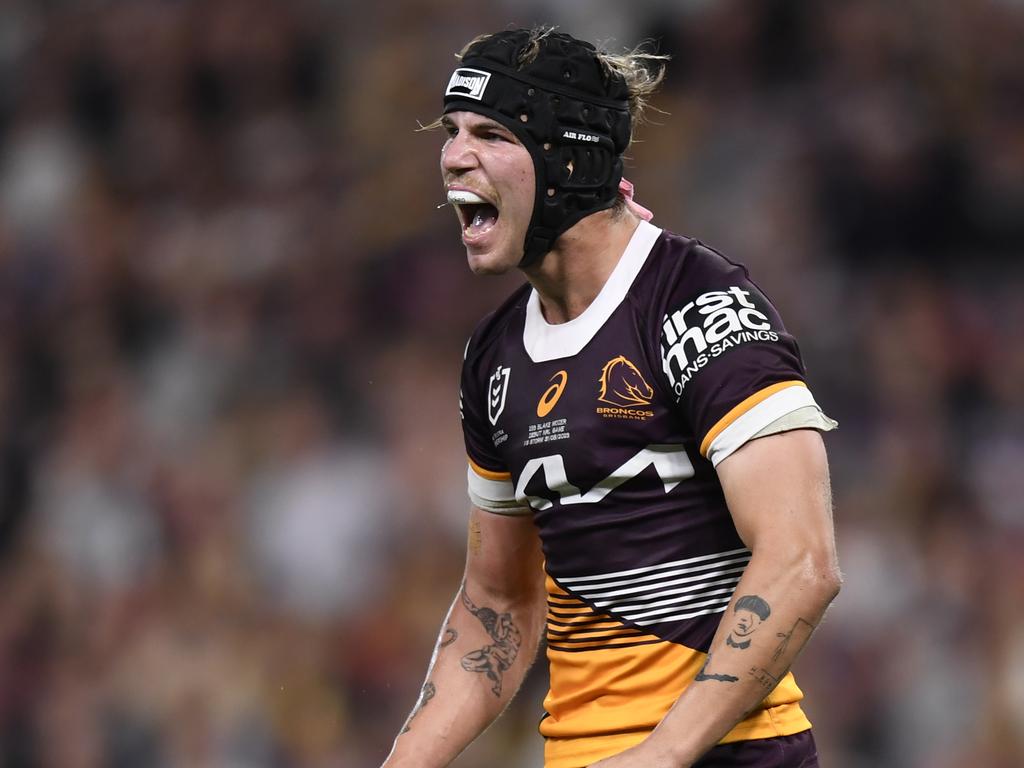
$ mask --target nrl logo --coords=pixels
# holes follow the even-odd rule
[[[445,96],[460,96],[476,100],[481,100],[492,73],[470,68],[460,68],[455,70],[449,82],[445,92]]]
[[[488,418],[491,424],[495,425],[505,406],[510,375],[510,367],[503,367],[499,364],[495,371],[490,377],[488,386],[487,403]]]

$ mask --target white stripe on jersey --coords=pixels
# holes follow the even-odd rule
[[[636,585],[642,582],[659,581],[669,577],[684,575],[684,577],[672,582],[665,582],[666,585],[696,581],[711,575],[717,575],[728,571],[717,571],[707,574],[695,572],[718,568],[727,565],[742,564],[739,568],[729,570],[742,570],[751,558],[748,553],[746,556],[712,563],[691,569],[681,569],[669,571],[663,573],[626,580],[606,582],[600,582],[586,585],[588,590],[605,589],[626,585]],[[644,589],[644,585],[639,587],[621,590],[609,594],[623,594]],[[697,574],[689,577],[685,574]]]
[[[749,558],[751,551],[745,547],[718,553],[708,554],[651,566],[640,567],[632,569],[596,575],[573,577],[558,577],[558,582],[569,584],[574,584],[582,582],[592,582],[598,580],[628,576],[644,573],[649,573],[666,568],[671,568],[728,557],[735,555],[742,554]]]
[[[595,606],[642,626],[724,612],[751,556],[750,550],[741,548],[724,552],[698,556],[668,563],[597,575],[557,578],[559,582]]]

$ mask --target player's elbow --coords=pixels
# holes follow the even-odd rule
[[[826,604],[830,604],[838,595],[842,588],[843,582],[842,575],[837,562],[833,559],[829,565],[816,571],[816,579],[818,584],[818,588],[823,597]]]
[[[808,547],[801,554],[796,570],[798,571],[801,591],[805,592],[810,600],[826,608],[837,597],[842,587],[842,576],[833,547]]]

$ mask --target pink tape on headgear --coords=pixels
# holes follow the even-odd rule
[[[641,219],[645,221],[650,221],[653,217],[653,212],[636,202],[633,198],[635,188],[633,184],[624,178],[621,178],[618,189],[620,195],[624,198],[627,208]]]

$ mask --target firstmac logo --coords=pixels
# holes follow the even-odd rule
[[[483,97],[484,92],[491,76],[489,72],[468,68],[460,68],[455,70],[449,82],[445,92],[445,96],[459,96],[480,101]]]
[[[661,338],[662,365],[677,398],[681,396],[686,385],[697,372],[728,349],[749,342],[779,342],[779,334],[772,329],[768,316],[750,299],[754,294],[737,286],[732,286],[726,289],[706,292],[677,310],[664,315]]]

